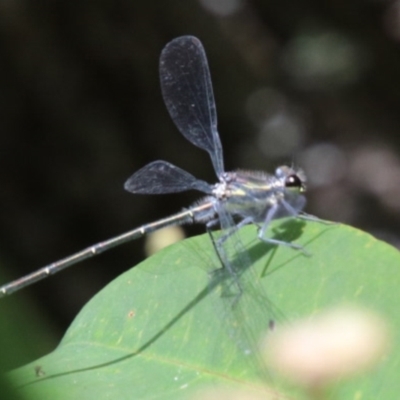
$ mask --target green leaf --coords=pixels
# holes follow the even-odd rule
[[[396,398],[400,390],[399,372],[400,354],[400,298],[397,293],[400,274],[400,254],[397,250],[365,233],[343,225],[317,222],[286,221],[274,223],[274,237],[280,240],[293,241],[302,245],[309,254],[284,246],[274,246],[258,241],[254,227],[246,227],[239,232],[252,264],[246,267],[247,255],[237,253],[231,264],[242,267],[239,280],[217,269],[220,265],[208,235],[192,238],[166,248],[116,279],[90,301],[81,311],[54,352],[10,374],[10,379],[30,399],[175,399],[186,398],[203,385],[223,384],[229,386],[244,384],[249,387],[266,382],[272,387],[281,385],[280,379],[261,367],[257,346],[260,337],[274,327],[332,306],[350,303],[367,307],[380,313],[388,320],[393,332],[393,345],[386,359],[372,371],[359,378],[339,383],[336,389],[339,399],[361,399]]]

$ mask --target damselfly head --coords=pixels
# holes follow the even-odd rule
[[[278,179],[282,180],[285,188],[293,192],[302,193],[306,192],[306,177],[303,170],[299,169],[295,169],[287,166],[279,166],[275,171],[275,175]]]

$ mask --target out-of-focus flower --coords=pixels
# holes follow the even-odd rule
[[[294,382],[310,390],[321,389],[335,381],[361,372],[379,362],[383,357],[388,348],[389,338],[387,325],[380,317],[367,311],[351,308],[343,308],[299,322],[274,333],[267,338],[263,345],[263,351],[270,366]]]

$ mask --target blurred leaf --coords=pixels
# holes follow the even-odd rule
[[[54,349],[56,342],[52,327],[35,305],[25,294],[8,298],[0,299],[0,373],[25,364],[30,361],[35,359],[44,353]],[[16,391],[11,389],[9,383],[0,374],[0,400],[22,399]],[[6,282],[7,278],[1,276],[1,282]],[[35,372],[32,371],[31,378],[35,378]]]
[[[131,269],[112,282],[86,305],[71,326],[57,349],[52,353],[10,374],[11,380],[33,399],[175,399],[186,398],[195,390],[204,385],[223,384],[231,386],[242,384],[253,386],[257,382],[268,382],[270,387],[280,385],[279,379],[261,368],[256,348],[261,334],[301,316],[307,316],[326,307],[351,303],[365,306],[379,312],[387,318],[395,335],[391,352],[381,365],[363,377],[338,384],[338,399],[359,399],[396,398],[400,390],[398,367],[400,360],[400,321],[398,287],[400,272],[400,254],[397,250],[365,233],[346,226],[311,222],[287,221],[274,223],[274,236],[282,240],[294,240],[305,247],[310,255],[282,246],[277,247],[262,243],[257,239],[254,226],[241,229],[240,236],[253,262],[252,266],[243,270],[241,278],[243,293],[239,298],[233,294],[237,282],[225,274],[215,272],[219,265],[208,235],[189,239],[167,248],[142,263],[140,268]]]

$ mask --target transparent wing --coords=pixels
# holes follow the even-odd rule
[[[160,80],[164,100],[170,115],[180,132],[191,142],[209,153],[218,178],[224,171],[222,149],[217,127],[216,109],[208,64],[204,49],[200,41],[192,36],[182,36],[168,43],[161,53],[160,60]]]
[[[133,174],[126,182],[124,187],[127,191],[138,194],[159,194],[172,193],[193,190],[197,190],[211,195],[212,187],[206,182],[198,179],[189,173],[168,162],[159,160],[148,164]]]
[[[215,272],[217,277],[221,284],[220,290],[221,294],[220,303],[216,302],[216,311],[221,315],[230,337],[237,345],[239,350],[247,356],[249,362],[256,364],[258,370],[262,371],[262,361],[259,356],[258,346],[260,338],[268,332],[270,324],[278,317],[261,281],[262,277],[254,270],[253,259],[241,239],[239,231],[231,214],[225,209],[223,204],[219,203],[217,210],[219,217],[219,221],[222,233],[213,232],[213,241],[223,267]],[[249,318],[249,310],[253,310],[257,314],[264,317],[256,319]],[[222,237],[226,238],[221,243]]]

